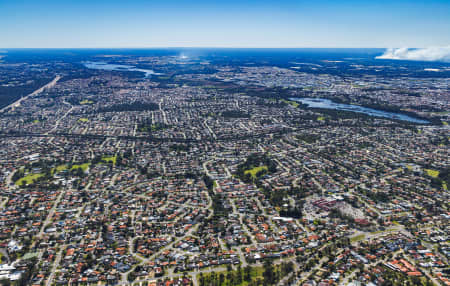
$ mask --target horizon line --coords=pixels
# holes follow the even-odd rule
[[[134,46],[126,47],[108,47],[103,47],[14,47],[10,48],[4,47],[0,47],[0,50],[14,50],[37,49],[92,49],[383,49],[394,48],[392,47],[319,47],[315,46],[307,47],[309,46],[299,47],[262,47],[254,46],[250,47],[242,46],[231,47],[223,46],[166,46],[132,47]],[[419,49],[422,47],[413,47],[410,49]]]

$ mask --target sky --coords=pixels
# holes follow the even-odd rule
[[[417,1],[391,0],[387,1],[343,0],[276,0],[272,1],[254,0],[92,0],[0,0],[0,48],[131,48],[174,47],[233,47],[300,48],[304,47],[389,48],[418,48],[450,46],[450,0],[431,0]]]

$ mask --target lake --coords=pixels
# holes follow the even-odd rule
[[[105,62],[94,62],[88,61],[90,62],[84,62],[83,65],[88,68],[92,69],[96,69],[112,71],[126,71],[141,72],[145,74],[145,77],[149,77],[151,75],[160,75],[160,73],[157,73],[152,70],[147,69],[143,69],[137,68],[133,66],[127,65],[114,64],[110,64]]]
[[[376,117],[380,117],[399,120],[411,122],[413,123],[424,124],[430,123],[429,121],[423,120],[399,113],[391,112],[384,111],[371,108],[364,107],[356,105],[337,103],[331,100],[323,98],[289,98],[291,100],[305,104],[309,107],[314,108],[318,108],[340,110],[361,113]]]

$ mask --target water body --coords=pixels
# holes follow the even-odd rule
[[[110,64],[105,62],[94,62],[88,61],[90,62],[84,62],[83,65],[88,68],[92,69],[96,69],[112,71],[126,71],[141,72],[145,74],[145,77],[148,77],[152,75],[160,75],[160,73],[157,73],[152,70],[146,69],[140,69],[133,66],[127,65],[114,64]]]
[[[314,108],[318,108],[340,110],[361,113],[376,117],[380,117],[399,120],[415,123],[422,124],[426,124],[430,121],[423,120],[406,115],[400,113],[390,112],[360,106],[356,105],[337,103],[331,100],[322,98],[290,98],[290,100],[296,101],[305,104],[309,107]]]

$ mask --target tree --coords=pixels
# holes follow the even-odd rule
[[[205,286],[205,280],[204,276],[202,272],[200,272],[199,277],[200,286]]]
[[[236,284],[240,284],[238,285],[242,284],[242,270],[241,265],[238,265],[238,268],[236,274]]]
[[[281,265],[281,275],[283,276],[288,274],[292,272],[294,268],[293,262],[287,262],[289,263],[283,262]]]
[[[244,269],[244,280],[248,282],[252,281],[251,280],[251,267],[247,265]]]
[[[230,285],[234,285],[234,279],[233,279],[234,277],[232,272],[227,272],[226,279],[227,277],[227,284]]]
[[[275,275],[273,267],[273,264],[271,260],[267,260],[264,264],[264,270],[263,274],[264,280],[264,285],[270,285],[274,284],[275,280]]]
[[[9,279],[3,279],[1,280],[0,281],[0,285],[9,286],[11,285],[11,283]]]

